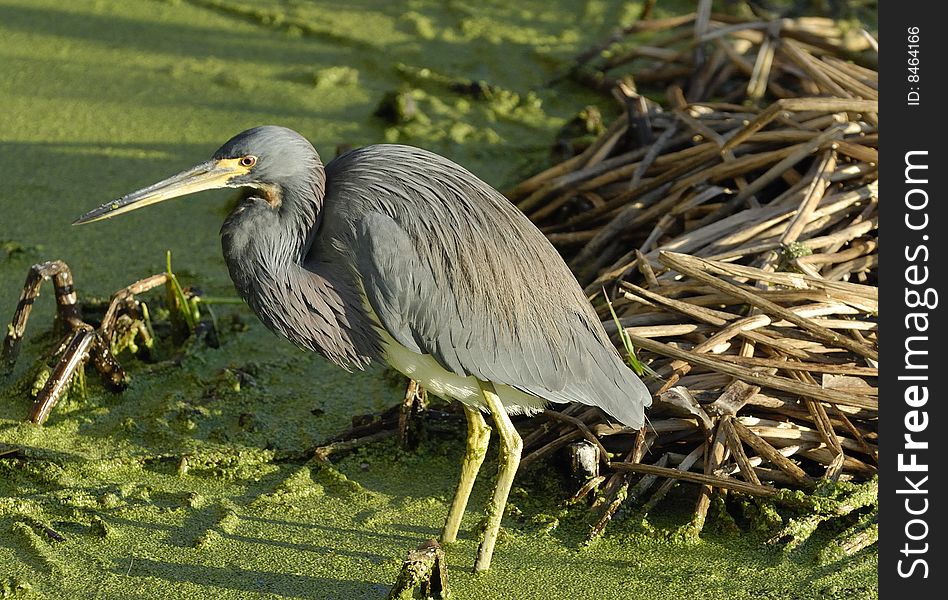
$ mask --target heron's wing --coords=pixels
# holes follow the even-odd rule
[[[508,385],[553,402],[576,402],[598,406],[622,422],[637,427],[644,423],[644,407],[650,404],[650,394],[642,382],[623,363],[559,255],[546,256],[548,265],[509,251],[529,252],[518,239],[490,242],[482,237],[466,244],[455,230],[424,227],[438,234],[420,238],[389,215],[372,212],[357,222],[353,250],[368,301],[385,329],[398,342],[414,352],[431,355],[445,369],[459,375]],[[527,261],[532,269],[562,268],[566,275],[549,281],[512,272],[503,255],[515,262]],[[494,243],[508,243],[512,248],[487,246]]]

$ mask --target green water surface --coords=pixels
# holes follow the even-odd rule
[[[546,165],[556,130],[589,102],[611,111],[610,101],[567,83],[547,87],[574,55],[638,13],[638,4],[598,1],[379,2],[221,1],[1,0],[0,13],[0,318],[9,318],[30,264],[59,257],[70,263],[81,297],[105,297],[131,281],[163,270],[165,250],[171,250],[182,281],[217,296],[234,296],[216,237],[230,195],[224,191],[176,201],[80,229],[68,224],[87,209],[203,160],[224,140],[247,127],[270,123],[293,127],[308,137],[328,161],[339,146],[398,140],[442,152],[499,187]],[[195,349],[176,363],[146,364],[121,355],[134,380],[123,394],[106,393],[91,373],[85,398],[75,394],[59,405],[44,428],[22,423],[31,401],[24,388],[36,357],[51,342],[52,302],[47,291],[38,303],[18,367],[0,386],[0,449],[20,449],[0,461],[0,598],[384,598],[406,552],[440,531],[459,466],[463,426],[424,440],[416,451],[404,452],[384,440],[323,468],[306,460],[312,448],[349,425],[351,416],[380,410],[397,402],[403,390],[378,370],[349,375],[269,334],[244,306],[219,306],[222,347]],[[560,477],[542,463],[521,476],[490,573],[470,573],[477,542],[468,530],[477,523],[495,466],[492,449],[463,526],[461,542],[447,550],[454,598],[874,598],[876,558],[871,551],[839,563],[817,564],[813,549],[785,556],[749,533],[727,535],[716,525],[697,543],[674,542],[619,518],[597,544],[583,549],[584,511],[552,520],[567,492]],[[421,114],[412,122],[394,125],[372,116],[384,95],[406,89]],[[655,510],[663,528],[687,523],[694,492],[687,488]],[[484,80],[497,87],[488,99],[450,90],[441,77]]]

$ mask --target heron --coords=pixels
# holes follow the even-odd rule
[[[489,415],[499,437],[498,473],[474,567],[478,573],[489,568],[511,485],[521,460],[522,441],[509,416],[537,413],[549,405],[575,402],[599,407],[613,419],[637,429],[652,398],[646,386],[624,362],[568,266],[538,228],[504,196],[463,167],[437,154],[408,145],[376,144],[351,150],[324,165],[313,145],[301,134],[281,126],[262,126],[243,131],[226,142],[205,162],[92,210],[76,220],[77,224],[101,220],[180,196],[217,188],[241,188],[241,198],[220,228],[223,256],[236,290],[269,330],[351,372],[381,360],[442,398],[461,402],[468,427],[459,481],[440,538],[445,545],[455,541],[477,475],[486,454],[491,431],[483,415]]]

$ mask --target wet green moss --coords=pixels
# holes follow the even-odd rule
[[[547,86],[574,55],[637,13],[638,3],[509,2],[455,3],[409,0],[405,3],[181,0],[172,2],[9,0],[0,5],[5,136],[0,146],[5,198],[0,250],[0,318],[13,311],[29,264],[56,257],[70,262],[80,296],[104,298],[138,278],[165,271],[165,250],[172,250],[181,284],[199,286],[208,296],[233,297],[216,234],[230,193],[210,193],[93,226],[70,228],[73,218],[95,206],[203,159],[229,136],[249,126],[275,122],[300,130],[330,159],[336,147],[397,139],[448,155],[498,187],[547,164],[552,140],[580,107],[597,105],[608,122],[613,103],[567,83]],[[114,395],[89,376],[84,399],[76,393],[60,403],[43,429],[21,422],[30,405],[37,358],[52,344],[53,295],[45,290],[32,319],[19,364],[0,384],[0,445],[19,449],[0,458],[0,596],[21,598],[134,596],[142,598],[249,597],[384,598],[407,551],[440,531],[464,451],[462,423],[453,434],[424,435],[417,450],[405,453],[386,441],[360,449],[327,466],[307,461],[313,448],[349,425],[353,415],[375,412],[398,401],[404,391],[384,380],[381,369],[350,376],[270,335],[242,305],[213,305],[221,336],[219,350],[199,341],[184,350],[159,346],[147,357],[140,339],[125,338],[120,359],[132,375],[127,391]],[[811,540],[790,556],[768,548],[759,536],[718,534],[723,516],[712,514],[705,537],[684,545],[668,533],[687,525],[694,499],[670,497],[643,524],[622,511],[594,546],[581,546],[590,521],[582,506],[563,508],[568,491],[546,465],[536,465],[519,477],[491,571],[475,578],[470,572],[478,542],[473,530],[482,517],[497,459],[492,445],[463,523],[460,541],[447,550],[455,598],[537,598],[555,589],[568,598],[684,597],[699,589],[706,598],[872,597],[876,559],[871,550],[849,559],[816,561],[823,539]],[[385,94],[406,86],[423,118],[395,124],[372,115]],[[602,123],[588,113],[581,131],[596,132]],[[56,542],[36,522],[62,534]]]

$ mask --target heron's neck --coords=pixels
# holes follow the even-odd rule
[[[312,170],[309,178],[296,181],[291,184],[275,185],[276,198],[271,201],[278,205],[275,212],[281,222],[284,231],[292,233],[282,240],[291,254],[291,260],[300,264],[309,249],[317,232],[324,202],[326,182],[325,171],[321,163]]]
[[[274,209],[266,200],[249,197],[230,215],[221,231],[225,261],[237,291],[267,327],[302,347],[318,352],[331,361],[347,369],[363,368],[378,355],[378,337],[365,313],[360,296],[350,274],[330,258],[303,261],[318,232],[322,199],[322,178],[317,189],[311,189],[306,195],[299,190],[281,190],[283,196],[279,209]],[[311,202],[302,202],[308,195]]]

